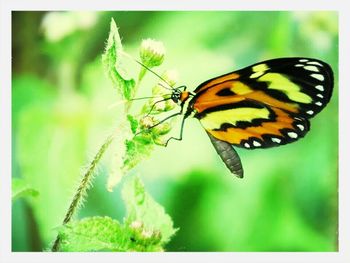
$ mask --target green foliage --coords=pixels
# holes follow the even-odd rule
[[[143,135],[141,136],[135,137],[134,139],[125,141],[126,149],[126,153],[123,159],[123,169],[126,171],[130,170],[136,166],[141,160],[149,156],[151,153],[153,149],[152,142],[150,135]]]
[[[133,134],[136,134],[138,126],[138,122],[137,119],[135,119],[132,115],[128,114],[127,117],[128,120],[130,124],[130,128]]]
[[[124,106],[124,111],[126,115],[121,118],[118,129],[118,139],[125,144],[125,150],[122,154],[118,154],[118,158],[122,158],[122,166],[116,168],[117,172],[123,176],[152,153],[154,144],[162,144],[161,137],[167,134],[172,129],[168,122],[157,126],[153,129],[149,129],[158,122],[153,116],[173,109],[169,102],[160,107],[155,107],[157,100],[149,99],[139,110],[138,114],[131,114],[130,110],[134,96],[142,80],[147,72],[145,66],[150,68],[161,65],[164,59],[164,47],[161,42],[149,39],[142,42],[140,49],[140,55],[142,63],[139,74],[138,82],[135,84],[134,80],[127,81],[122,75],[129,74],[121,66],[123,59],[127,59],[136,60],[123,50],[117,27],[113,19],[112,20],[106,49],[102,57],[107,72],[114,85],[117,85],[120,95],[128,101]],[[165,96],[163,87],[158,89],[158,93],[153,92],[153,95],[161,100]],[[118,175],[112,174],[110,176],[112,182],[117,182],[120,180],[113,180]],[[128,124],[131,129],[123,129]],[[109,184],[109,188],[115,187],[113,184]]]
[[[59,234],[61,238],[61,251],[76,251],[80,252],[87,251],[117,251],[121,249],[121,244],[118,250],[118,244],[122,242],[123,238],[123,232],[119,223],[119,222],[108,217],[89,217],[91,218],[86,218],[79,221],[73,221],[61,227],[59,231]]]
[[[82,163],[85,161],[84,154],[86,150],[85,140],[87,131],[86,127],[87,123],[86,119],[88,111],[82,101],[74,97],[58,98],[48,83],[35,77],[19,76],[14,79],[13,99],[22,98],[13,102],[13,106],[16,110],[18,118],[13,121],[16,123],[15,142],[13,150],[16,157],[15,162],[19,167],[21,178],[40,193],[38,197],[28,200],[32,208],[37,221],[40,226],[39,231],[43,240],[53,240],[54,234],[51,228],[60,224],[70,198],[67,194],[67,189],[71,189],[76,183]],[[35,91],[36,96],[27,96],[27,91]],[[47,207],[55,207],[48,214]],[[27,100],[25,105],[20,104],[22,100]],[[64,169],[57,169],[63,165]]]
[[[128,215],[125,222],[131,224],[136,221],[137,222],[142,222],[144,228],[154,232],[155,231],[159,231],[161,235],[161,240],[160,240],[162,244],[169,242],[170,238],[174,235],[176,231],[173,227],[173,222],[169,215],[166,214],[163,207],[159,204],[146,192],[143,184],[139,178],[135,177],[133,179],[126,182],[122,194],[123,198],[126,205],[127,213]]]
[[[141,116],[138,121],[135,116],[128,114],[131,106],[131,101],[135,92],[134,88],[135,86],[133,81],[130,89],[130,82],[125,81],[121,76],[122,69],[116,66],[121,59],[121,55],[128,56],[127,54],[122,52],[122,46],[115,22],[112,19],[110,32],[105,53],[103,55],[103,61],[105,65],[113,84],[118,84],[118,89],[121,96],[130,101],[124,104],[124,110],[126,114],[119,125],[120,134],[118,130],[119,141],[125,140],[125,153],[118,156],[124,158],[124,163],[122,167],[118,167],[117,172],[120,172],[122,176],[135,166],[144,158],[150,154],[152,147],[148,147],[156,137],[166,134],[171,128],[162,123],[161,128],[155,129],[150,138],[149,127]],[[81,250],[85,251],[88,247],[91,250],[99,250],[104,249],[121,250],[124,244],[110,244],[111,242],[103,229],[98,229],[104,224],[93,221],[92,224],[97,224],[97,230],[94,226],[93,233],[96,231],[102,234],[101,236],[90,235],[90,233],[85,234],[84,230],[91,222],[83,222],[76,225],[70,224],[73,216],[81,205],[83,198],[92,182],[94,172],[102,157],[113,140],[115,135],[111,135],[100,148],[98,152],[90,163],[86,171],[83,176],[63,221],[65,227],[69,224],[72,235],[65,233],[59,233],[52,247],[52,251],[57,251],[62,249],[62,241],[69,246],[63,249],[72,250]],[[148,234],[145,242],[156,237],[157,241],[161,241],[161,231]],[[83,237],[83,242],[84,246],[70,246],[71,242],[80,243],[73,238],[78,235]],[[152,51],[149,63],[153,63],[152,66],[155,66],[155,60],[159,59],[159,54]],[[139,76],[139,83],[145,75],[143,64]],[[162,240],[163,242],[168,241],[169,237],[172,233],[169,234],[170,230],[166,228],[166,239]],[[127,121],[130,125],[130,130],[123,130],[122,128]],[[130,133],[135,135],[131,141],[127,139]],[[84,238],[94,237],[91,242],[84,241]],[[136,133],[139,126],[139,121],[142,127],[140,133]],[[148,197],[150,206],[154,205],[154,201]],[[100,247],[95,245],[102,242],[107,245]],[[126,195],[125,200],[132,197]],[[144,189],[137,188],[143,193]],[[138,221],[144,219],[137,217]],[[158,61],[158,66],[163,61]],[[164,209],[158,214],[164,213]],[[109,183],[109,190],[112,186]],[[155,245],[157,242],[150,242]],[[167,218],[171,222],[171,218]],[[161,208],[157,207],[158,211]]]
[[[115,87],[121,96],[129,101],[133,97],[134,93],[135,86],[135,82],[132,78],[128,77],[122,64],[122,46],[120,38],[116,24],[113,18],[110,25],[110,31],[106,46],[105,51],[102,57],[102,60],[106,68],[107,73]]]
[[[21,197],[25,197],[30,196],[35,197],[39,195],[39,192],[36,190],[32,188],[22,179],[17,178],[13,178],[12,181],[12,201],[14,201],[19,198]]]
[[[158,251],[162,251],[165,244],[169,242],[170,238],[176,231],[173,227],[173,223],[169,215],[166,214],[163,207],[153,200],[151,196],[146,192],[140,178],[133,177],[124,184],[123,191],[123,196],[127,209],[127,213],[123,224],[109,217],[91,217],[69,223],[63,226],[59,230],[59,235],[61,239],[61,251]]]

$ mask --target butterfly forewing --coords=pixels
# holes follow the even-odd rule
[[[225,75],[204,82],[195,90],[196,94],[191,102],[191,107],[196,111],[195,115],[207,131],[216,138],[238,146],[250,149],[276,146],[292,142],[304,136],[309,129],[309,119],[322,110],[329,101],[331,96],[333,85],[333,78],[332,71],[328,64],[318,60],[306,58],[282,58],[265,61]]]
[[[236,74],[241,74],[239,80],[250,87],[255,91],[261,91],[282,103],[293,104],[298,109],[298,113],[306,118],[310,118],[322,110],[329,101],[332,93],[333,85],[333,76],[332,71],[329,65],[319,60],[304,58],[280,58],[259,63],[236,72]],[[255,97],[256,99],[260,100],[264,98]]]

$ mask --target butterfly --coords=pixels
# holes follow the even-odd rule
[[[234,147],[239,147],[247,149],[255,149],[275,147],[294,142],[305,136],[310,129],[310,119],[320,112],[330,100],[333,88],[333,73],[331,67],[326,63],[318,59],[299,57],[290,57],[267,60],[208,80],[199,85],[193,92],[186,91],[186,86],[181,86],[173,89],[170,99],[181,106],[181,110],[162,121],[162,122],[177,115],[183,115],[180,138],[171,137],[165,145],[172,139],[181,140],[185,120],[191,116],[199,120],[209,137],[218,154],[231,172],[236,176],[242,178],[243,172],[241,160]]]

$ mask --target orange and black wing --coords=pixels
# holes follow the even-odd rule
[[[190,106],[195,112],[195,117],[199,119],[205,130],[215,138],[233,145],[249,149],[273,147],[293,142],[304,136],[310,128],[309,119],[321,111],[329,101],[332,93],[333,85],[333,74],[329,65],[319,60],[308,58],[281,58],[261,62],[237,71],[214,78],[203,83],[194,91],[196,95],[191,99]]]

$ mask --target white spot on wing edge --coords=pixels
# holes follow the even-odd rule
[[[295,67],[304,67],[306,65],[302,64],[295,64]]]
[[[305,127],[301,124],[297,124],[297,127],[302,131],[304,131]]]
[[[310,60],[306,59],[299,59],[299,62],[308,62]]]
[[[314,114],[314,111],[310,110],[306,112],[307,114],[312,115]]]
[[[315,88],[321,91],[324,91],[324,87],[322,85],[318,85],[316,86],[315,87]]]
[[[322,103],[319,101],[315,103],[317,106],[322,106]]]
[[[250,147],[249,143],[245,142],[247,143],[244,143],[244,147],[249,148],[250,148]]]
[[[316,73],[312,74],[310,76],[318,80],[323,81],[324,81],[324,75]]]
[[[321,94],[317,94],[317,97],[322,98],[323,98],[325,97]]]
[[[298,134],[294,132],[289,132],[287,133],[289,137],[294,139],[298,137]]]
[[[271,141],[278,143],[282,142],[281,141],[281,139],[274,137],[270,139],[273,140]]]
[[[317,65],[322,67],[323,65],[320,63],[316,61],[310,61],[306,63],[312,65]]]
[[[306,71],[307,70],[315,72],[319,72],[319,69],[315,66],[305,66],[303,67]]]
[[[254,146],[257,147],[261,146],[261,142],[260,144],[259,142],[254,140],[253,143]]]

